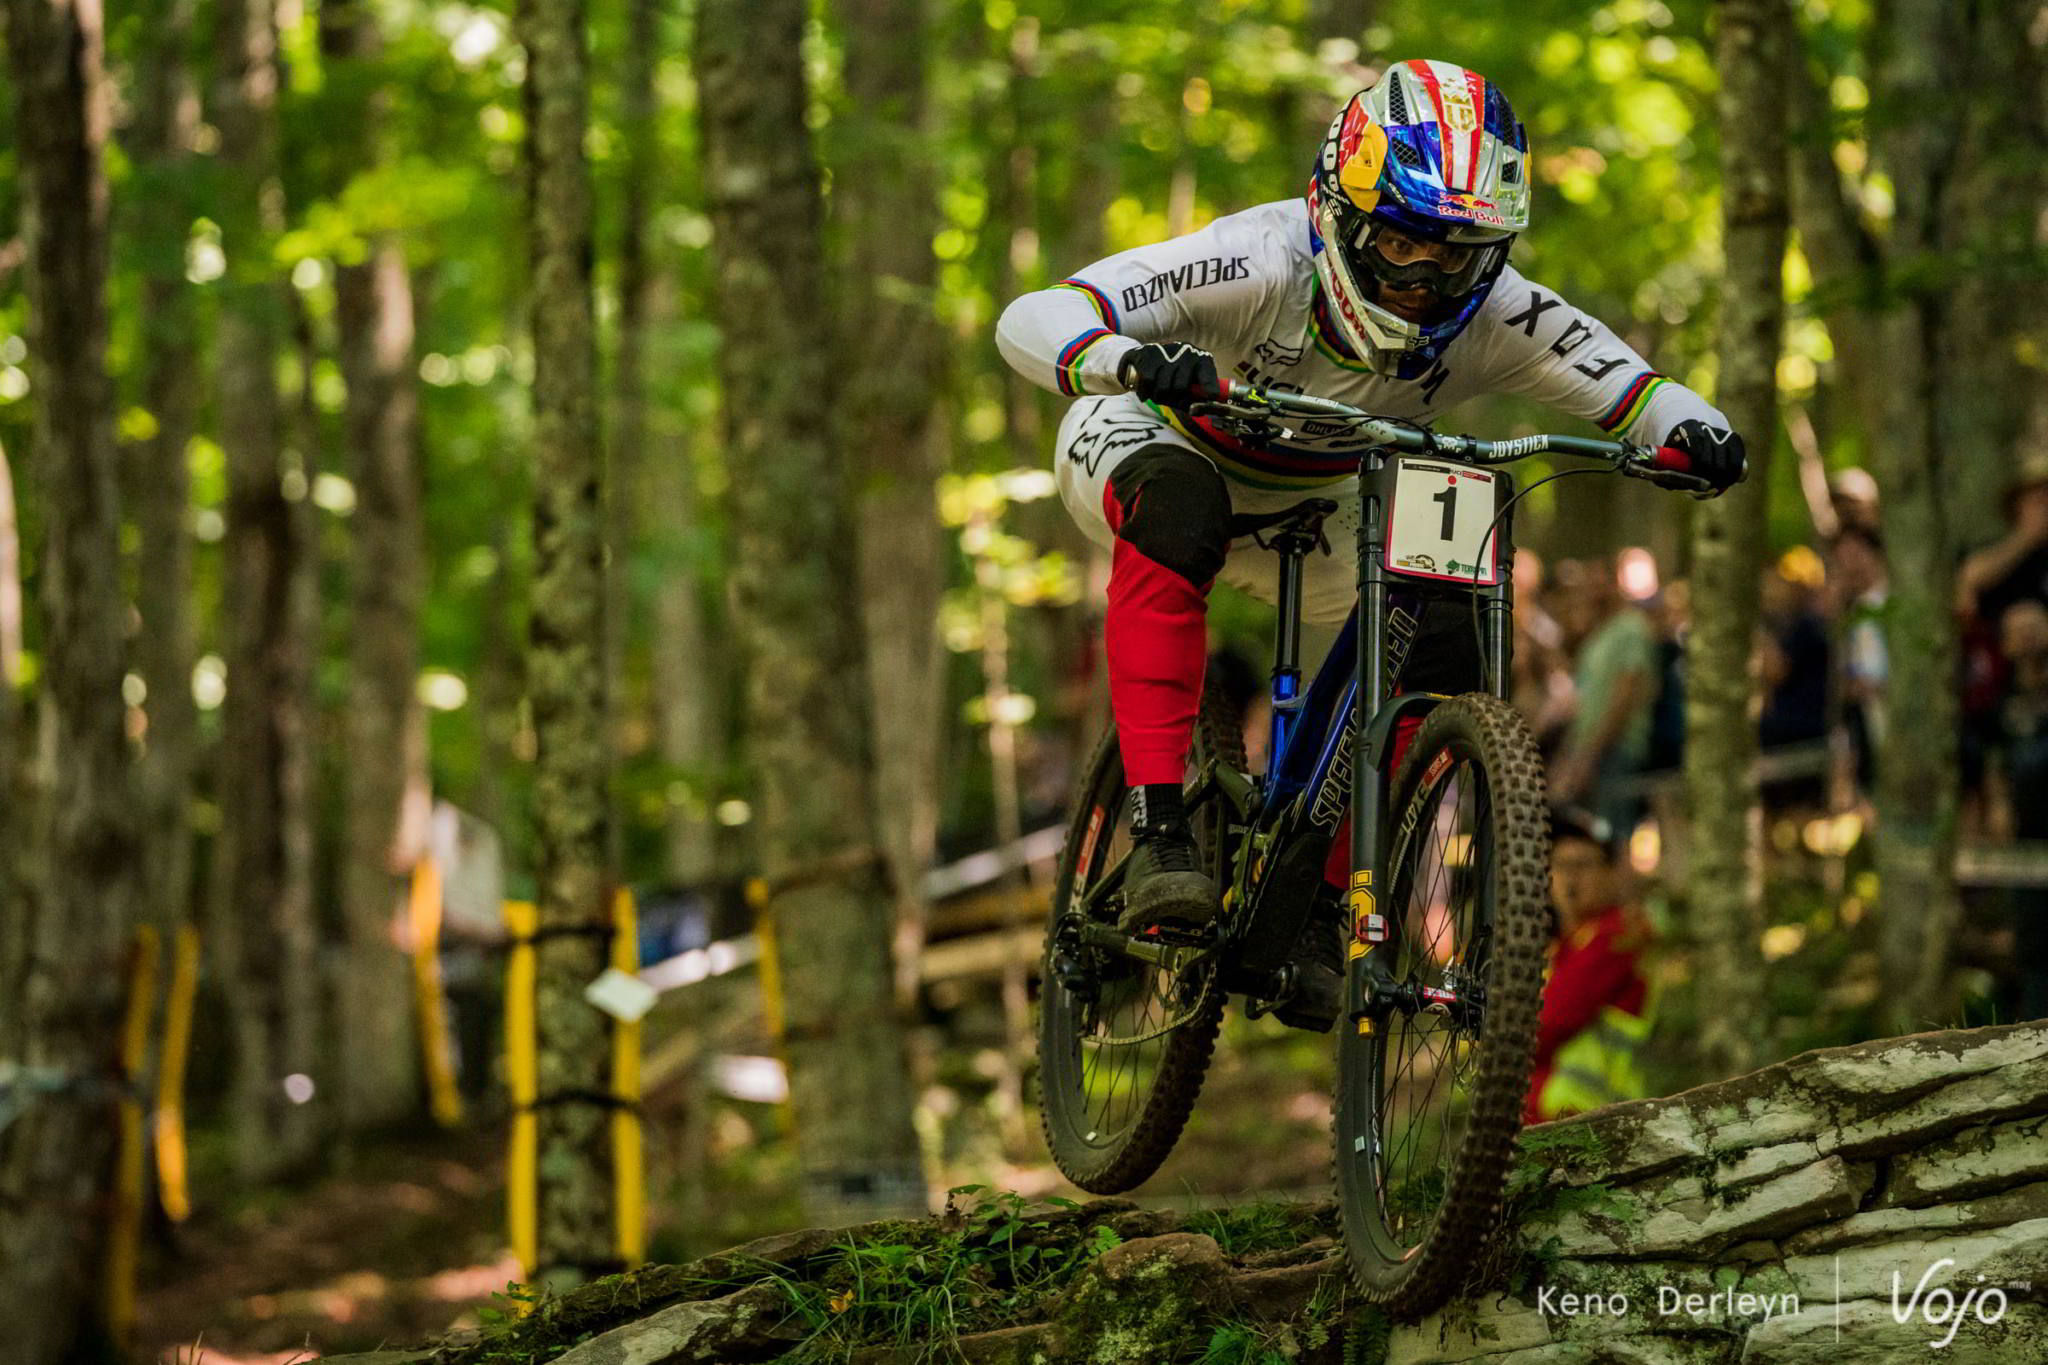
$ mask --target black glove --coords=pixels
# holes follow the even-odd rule
[[[1688,419],[1674,428],[1665,440],[1665,445],[1683,452],[1690,462],[1689,473],[1708,482],[1717,494],[1744,480],[1747,473],[1745,445],[1741,437],[1734,432],[1709,425],[1698,419]]]
[[[1183,342],[1143,344],[1127,352],[1118,364],[1118,376],[1123,385],[1143,399],[1178,409],[1195,402],[1218,400],[1222,395],[1213,355]]]

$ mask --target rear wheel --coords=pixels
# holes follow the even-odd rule
[[[1159,963],[1140,962],[1082,941],[1087,924],[1115,924],[1123,900],[1113,892],[1088,909],[1088,896],[1131,852],[1128,792],[1114,728],[1097,744],[1081,784],[1056,877],[1041,984],[1038,1050],[1042,1123],[1053,1161],[1071,1182],[1090,1193],[1112,1194],[1133,1188],[1151,1175],[1174,1147],[1200,1089],[1216,1039],[1225,998],[1213,953],[1194,947],[1166,948]],[[1205,691],[1190,760],[1191,776],[1213,759],[1241,770],[1245,764],[1240,713],[1213,687]],[[1220,886],[1228,884],[1226,828],[1221,800],[1211,800],[1190,813],[1202,866]]]
[[[1444,703],[1426,717],[1391,786],[1380,906],[1389,936],[1376,946],[1354,940],[1349,970],[1364,971],[1370,955],[1379,955],[1392,984],[1358,1021],[1340,1021],[1336,1172],[1348,1261],[1361,1294],[1406,1319],[1430,1313],[1458,1291],[1493,1232],[1531,1070],[1547,934],[1545,907],[1549,840],[1540,760],[1520,714],[1498,698],[1474,693]]]

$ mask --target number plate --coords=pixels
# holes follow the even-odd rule
[[[1497,536],[1490,533],[1497,510],[1500,483],[1496,473],[1443,462],[1404,458],[1397,465],[1385,552],[1385,568],[1396,573],[1475,586],[1489,586],[1500,582]]]

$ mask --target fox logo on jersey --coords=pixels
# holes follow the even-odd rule
[[[1273,368],[1291,368],[1300,364],[1304,357],[1306,349],[1305,344],[1287,348],[1278,338],[1267,338],[1254,348],[1254,356],[1262,365]]]

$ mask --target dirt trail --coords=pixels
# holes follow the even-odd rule
[[[230,1210],[201,1215],[179,1233],[177,1250],[159,1246],[143,1268],[138,1359],[152,1365],[271,1365],[434,1337],[468,1318],[519,1273],[502,1240],[501,1138],[494,1132],[471,1131],[372,1149],[349,1171]]]

